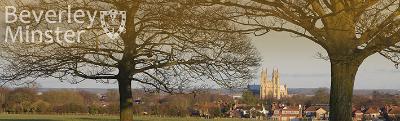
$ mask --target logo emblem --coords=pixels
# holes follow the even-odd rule
[[[112,10],[106,11],[100,11],[100,19],[101,25],[104,31],[109,38],[113,40],[118,38],[121,33],[125,31],[126,17],[126,11],[120,11],[113,9]],[[109,24],[107,21],[105,20],[109,20]],[[119,24],[117,20],[121,20],[119,22]],[[106,19],[106,16],[110,16],[108,17]],[[120,17],[117,16],[120,15]]]

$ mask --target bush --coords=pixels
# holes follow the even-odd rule
[[[88,111],[87,107],[83,105],[71,103],[67,104],[63,104],[65,105],[55,107],[54,111],[58,113],[87,113]]]
[[[36,91],[32,89],[26,88],[19,88],[10,92],[8,96],[7,94],[5,105],[4,103],[7,112],[17,113],[30,112],[34,112],[32,105],[37,99],[36,95]]]
[[[92,105],[88,107],[88,113],[91,114],[100,114],[100,108],[97,106]]]
[[[34,112],[45,113],[49,112],[51,111],[51,107],[50,103],[46,102],[42,100],[38,100],[32,104],[32,109],[33,107]]]

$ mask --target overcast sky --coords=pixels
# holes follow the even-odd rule
[[[284,33],[272,32],[267,35],[256,37],[252,37],[255,45],[257,47],[263,58],[263,67],[268,69],[270,75],[273,68],[279,68],[279,72],[281,73],[281,83],[287,84],[289,88],[293,88],[304,87],[308,88],[325,87],[330,87],[330,62],[317,58],[316,54],[320,52],[326,55],[326,51],[321,47],[311,41],[304,38],[293,38],[290,34]],[[361,66],[357,75],[355,85],[355,89],[400,89],[400,70],[395,68],[394,64],[377,54],[367,58]],[[258,80],[253,83],[259,83]]]
[[[320,46],[304,38],[295,38],[290,35],[291,34],[272,32],[266,35],[255,37],[251,37],[253,42],[259,51],[263,59],[263,69],[267,68],[270,76],[273,68],[278,68],[281,74],[281,83],[287,84],[289,88],[307,88],[330,87],[330,65],[328,61],[317,59],[316,54],[319,52],[326,53]],[[355,89],[400,89],[400,70],[394,68],[394,64],[379,55],[373,55],[365,60],[358,72],[355,85]],[[94,81],[89,81],[78,84],[71,84],[53,79],[47,79],[45,80],[38,81],[42,88],[117,88],[116,84],[99,84]],[[4,20],[0,19],[1,26],[0,33],[4,34]],[[253,81],[254,85],[260,83],[258,78]],[[4,38],[1,34],[1,41],[4,42]],[[0,16],[3,16],[1,12]]]

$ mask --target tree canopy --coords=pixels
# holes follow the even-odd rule
[[[55,78],[73,83],[78,83],[88,79],[103,83],[118,82],[120,97],[120,116],[122,121],[132,121],[132,82],[160,91],[171,92],[180,91],[202,85],[219,85],[229,88],[245,85],[253,76],[253,72],[259,65],[260,59],[256,50],[247,37],[240,33],[230,33],[197,29],[193,26],[234,28],[224,21],[214,21],[220,16],[208,13],[219,11],[218,7],[206,9],[198,6],[183,4],[177,1],[149,0],[52,0],[27,1],[21,0],[15,1],[1,0],[3,6],[14,5],[15,9],[11,7],[5,10],[6,15],[14,15],[11,19],[20,18],[14,22],[7,23],[6,38],[15,39],[0,43],[0,57],[4,63],[0,65],[0,79],[4,82],[13,82],[32,81],[47,78]],[[106,20],[120,24],[123,29],[117,31],[122,34],[117,39],[113,37],[107,38],[107,31],[102,28],[109,27],[113,29],[114,25],[101,25]],[[112,13],[119,12],[122,16],[112,16],[102,19],[92,19],[101,15],[97,11],[108,11]],[[64,42],[60,38],[58,31],[69,30],[76,33],[79,37],[65,39],[68,31],[64,31]],[[7,31],[14,31],[27,32],[30,39],[8,35]],[[52,18],[41,18],[32,11],[49,11],[56,10],[51,14]],[[84,16],[79,19],[71,19],[70,12],[74,12],[74,16]],[[45,37],[35,35],[37,31],[45,31]],[[31,10],[33,14],[28,14]]]
[[[331,62],[331,73],[330,120],[339,121],[351,121],[351,99],[353,92],[355,77],[359,67],[365,59],[371,55],[378,53],[390,60],[398,67],[400,60],[400,42],[399,35],[400,11],[399,0],[199,0],[197,1],[191,1],[186,3],[201,5],[205,7],[219,7],[224,6],[228,12],[225,14],[214,13],[224,17],[221,21],[229,21],[231,25],[238,27],[232,30],[216,27],[207,28],[201,27],[197,27],[204,29],[223,32],[229,32],[252,33],[257,36],[263,35],[271,31],[286,32],[293,34],[297,36],[306,38],[316,43],[322,47],[327,51],[328,55],[322,57]]]
[[[260,59],[257,52],[247,37],[238,33],[227,33],[194,29],[188,25],[230,27],[226,22],[216,22],[200,16],[208,16],[208,12],[215,9],[203,9],[174,2],[161,2],[156,0],[136,1],[96,1],[92,0],[74,1],[40,1],[28,3],[16,2],[11,4],[18,6],[18,10],[65,10],[69,4],[72,10],[80,9],[85,11],[106,10],[113,9],[127,11],[127,18],[126,31],[118,40],[111,40],[107,38],[101,28],[100,20],[96,20],[92,28],[85,28],[89,23],[80,24],[63,22],[55,24],[49,23],[44,20],[38,23],[32,21],[30,30],[52,30],[58,27],[75,30],[85,30],[79,43],[51,42],[40,42],[38,37],[33,43],[29,40],[20,40],[15,43],[1,43],[1,57],[6,61],[2,66],[2,79],[6,81],[12,81],[24,79],[32,80],[51,77],[76,83],[80,82],[86,79],[93,79],[107,83],[117,78],[119,68],[127,68],[134,74],[129,74],[129,79],[170,93],[174,89],[183,89],[206,80],[212,80],[217,84],[229,87],[239,86],[253,77],[253,71],[259,64]],[[14,27],[27,24],[19,23],[10,25]],[[123,60],[127,65],[120,64]]]

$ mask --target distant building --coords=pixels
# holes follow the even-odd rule
[[[375,108],[370,108],[364,113],[364,117],[368,120],[374,120],[379,118],[380,114],[380,112]]]
[[[274,112],[272,116],[272,118],[273,120],[286,121],[298,120],[302,118],[302,114],[301,110],[302,110],[301,106],[298,107],[294,106],[292,107],[286,107],[279,109],[274,110]]]
[[[309,119],[322,120],[327,120],[329,117],[329,105],[327,104],[319,104],[317,105],[313,105],[305,109],[307,110],[303,111],[305,112],[305,116]]]
[[[283,97],[287,97],[288,95],[288,90],[286,85],[280,85],[280,80],[279,71],[277,70],[273,70],[272,76],[271,80],[268,79],[268,75],[267,70],[262,70],[261,75],[260,81],[260,85],[248,85],[248,89],[254,94],[259,96],[261,100],[262,99],[273,98],[279,99]]]
[[[242,95],[232,95],[232,97],[234,100],[238,100],[243,98]]]
[[[304,111],[305,115],[305,117],[313,119],[316,118],[316,111],[317,111],[319,107],[317,106],[311,106],[305,109],[307,110]]]
[[[388,112],[388,116],[389,116],[394,120],[400,120],[400,107],[397,107],[392,109]]]
[[[363,117],[364,113],[360,110],[357,110],[353,111],[354,118],[352,119],[355,121],[362,121],[364,118],[363,119],[364,115]]]

